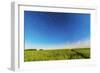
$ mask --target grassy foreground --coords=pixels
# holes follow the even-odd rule
[[[55,60],[64,60],[77,59],[89,59],[90,57],[90,48],[79,48],[77,49],[61,49],[51,50],[47,50],[39,49],[41,50],[32,49],[28,49],[24,50],[24,60],[25,62],[36,61],[42,61]]]

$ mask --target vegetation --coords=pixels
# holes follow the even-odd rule
[[[39,49],[41,50],[33,49],[25,49],[24,52],[24,60],[25,62],[36,61],[42,61],[55,60],[64,60],[77,59],[89,59],[90,57],[90,48],[78,48],[74,49],[61,49],[47,50]]]

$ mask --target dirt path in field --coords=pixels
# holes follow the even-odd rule
[[[84,58],[90,58],[85,56],[83,56],[85,55],[72,49],[71,51],[75,52],[75,53]],[[71,59],[74,55],[71,55],[70,58]]]

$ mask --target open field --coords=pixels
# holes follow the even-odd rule
[[[36,61],[43,61],[56,60],[65,60],[78,59],[89,59],[90,57],[90,48],[78,48],[74,49],[61,49],[47,50],[39,49],[41,50],[31,49],[25,49],[24,52],[24,60],[25,62]]]

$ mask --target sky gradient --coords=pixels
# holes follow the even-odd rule
[[[61,45],[65,44],[65,45],[79,42],[88,41],[90,40],[90,14],[86,14],[74,13],[65,13],[49,12],[45,12],[29,11],[24,11],[24,34],[25,48],[32,48],[30,49],[39,47],[43,48],[43,47],[45,48],[53,46]]]

